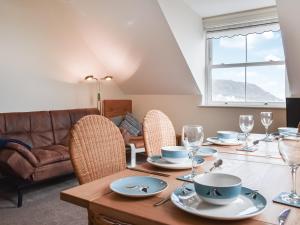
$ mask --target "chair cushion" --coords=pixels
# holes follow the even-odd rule
[[[49,146],[41,148],[34,149],[33,148],[31,152],[34,154],[37,159],[39,163],[39,166],[45,165],[57,162],[64,161],[70,159],[68,148],[62,145],[52,145],[54,146]]]
[[[119,127],[124,119],[124,117],[122,116],[115,116],[117,117],[112,117],[111,119],[114,124],[118,127]]]
[[[124,130],[128,131],[129,134],[133,136],[138,136],[140,132],[140,130],[139,130],[128,122],[127,120],[123,120],[121,124],[120,123],[120,128],[124,129]]]
[[[125,120],[138,130],[139,130],[140,133],[137,135],[140,135],[142,130],[140,122],[138,121],[132,113],[126,113],[126,115],[124,119]]]

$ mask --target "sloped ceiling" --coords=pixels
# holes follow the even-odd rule
[[[88,0],[60,0],[72,13],[85,43],[91,50],[107,74],[113,75],[122,90],[127,94],[199,94],[199,90],[194,80],[190,70],[167,23],[157,2],[158,1],[140,0]]]
[[[300,17],[299,10],[300,6],[300,2],[297,0],[277,0],[277,5],[279,16],[280,25],[283,39],[283,43],[284,47],[286,64],[287,70],[290,93],[292,97],[300,97],[300,65],[299,61],[300,55],[300,43],[299,45],[300,35],[299,25]]]

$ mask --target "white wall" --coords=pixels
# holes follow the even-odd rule
[[[74,108],[85,107],[91,107],[96,105],[95,85],[91,85],[80,82],[86,74],[91,74],[101,75],[106,73],[101,66],[94,54],[81,38],[81,34],[69,9],[59,1],[21,0],[0,0],[0,7],[0,112],[41,110]],[[121,98],[125,96],[115,84],[111,83],[104,85],[104,92],[103,96],[109,98]]]
[[[260,112],[265,111],[273,111],[274,121],[270,129],[270,130],[275,131],[278,127],[285,126],[285,109],[263,109],[241,108],[225,108],[217,107],[219,108],[199,107],[197,106],[200,100],[198,96],[184,95],[131,95],[130,97],[133,101],[133,111],[141,121],[147,112],[152,109],[159,109],[166,113],[172,121],[177,132],[180,133],[183,125],[188,124],[196,124],[203,125],[206,137],[215,135],[217,130],[232,130],[239,131],[238,117],[242,114],[253,114],[255,118],[255,124],[253,132],[264,133],[264,129],[260,122]]]
[[[300,5],[300,1],[296,0],[277,0],[277,5],[279,16],[280,25],[283,39],[283,43],[284,47],[288,78],[291,96],[294,97],[300,97],[300,65],[299,61],[300,55],[300,46],[299,42],[300,38],[300,31],[299,27],[300,15],[299,11]]]

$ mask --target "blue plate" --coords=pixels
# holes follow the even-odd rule
[[[237,199],[231,203],[227,205],[222,206],[214,205],[207,203],[201,200],[195,192],[194,185],[192,184],[188,184],[178,188],[172,193],[171,197],[171,201],[179,208],[185,211],[198,216],[212,219],[223,220],[239,220],[252,217],[257,215],[263,212],[267,205],[267,201],[263,195],[254,190],[244,187],[242,187],[241,193]]]
[[[165,190],[168,186],[167,182],[163,180],[154,177],[146,176],[130,176],[132,177],[127,177],[119,179],[115,181],[110,184],[110,189],[118,194],[130,197],[146,197],[155,195]]]
[[[172,163],[168,162],[165,160],[159,155],[155,155],[147,158],[147,162],[154,166],[167,169],[176,170],[190,169],[192,166],[191,160],[185,160],[181,163]],[[205,160],[200,156],[196,156],[196,159],[197,163],[196,167],[199,166],[204,163]]]
[[[216,155],[218,151],[215,149],[208,147],[202,147],[197,151],[197,155],[200,156],[205,157],[214,156]]]

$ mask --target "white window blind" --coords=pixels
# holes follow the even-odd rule
[[[245,35],[253,33],[261,33],[269,31],[279,31],[280,27],[278,23],[278,16],[276,7],[267,7],[267,8],[245,11],[237,13],[234,13],[218,16],[203,18],[203,24],[204,28],[207,33],[207,38],[209,39],[213,38],[228,37],[232,37],[238,35]]]

